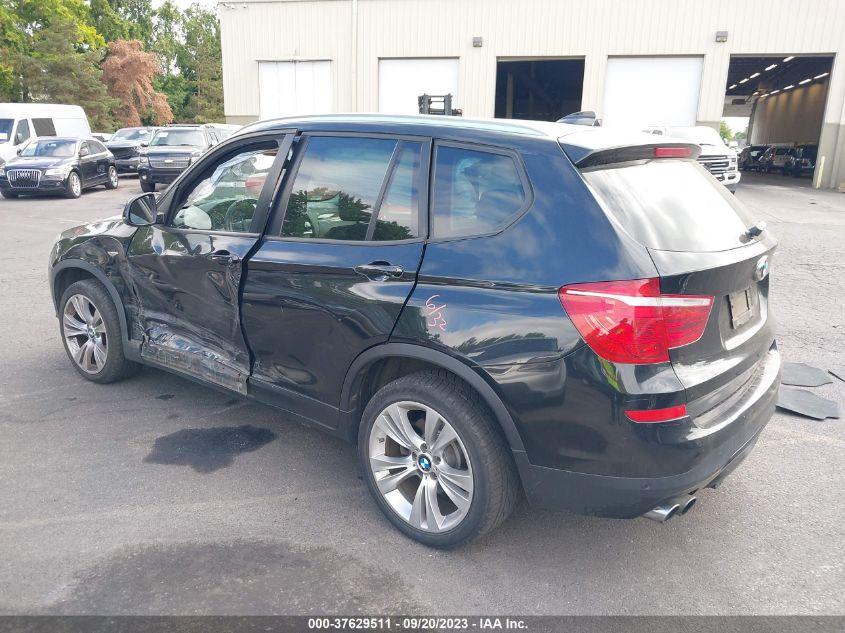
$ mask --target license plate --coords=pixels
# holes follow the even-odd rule
[[[732,327],[737,328],[747,323],[754,318],[756,310],[756,301],[754,301],[753,291],[752,287],[747,289],[730,294],[729,299]]]

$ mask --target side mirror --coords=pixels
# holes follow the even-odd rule
[[[145,193],[129,201],[124,208],[123,217],[124,222],[130,226],[141,227],[154,225],[158,220],[158,214],[156,197],[154,193]]]
[[[142,141],[140,145],[142,147],[147,147],[149,146],[149,142],[147,141]]]
[[[89,151],[85,148],[84,147],[79,150],[79,157],[85,157],[89,155]]]

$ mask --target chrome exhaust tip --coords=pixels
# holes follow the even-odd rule
[[[670,501],[656,507],[643,515],[645,518],[662,523],[667,521],[676,515],[681,509],[681,505],[675,501]]]
[[[681,506],[679,514],[683,515],[690,511],[697,502],[697,497],[691,495],[680,504]]]

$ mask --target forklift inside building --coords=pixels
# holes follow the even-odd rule
[[[555,121],[565,115],[581,110],[581,105],[584,74],[584,58],[552,59],[522,58],[520,59],[500,59],[497,63],[495,106],[495,117],[500,118],[510,118]]]

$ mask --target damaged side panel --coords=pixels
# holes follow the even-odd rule
[[[138,325],[142,335],[141,357],[157,364],[244,394],[251,366],[250,354],[241,328],[239,301],[243,261],[257,241],[257,236],[188,232],[161,226],[139,228],[130,246],[128,258],[133,269],[131,281],[139,306],[140,319]]]

